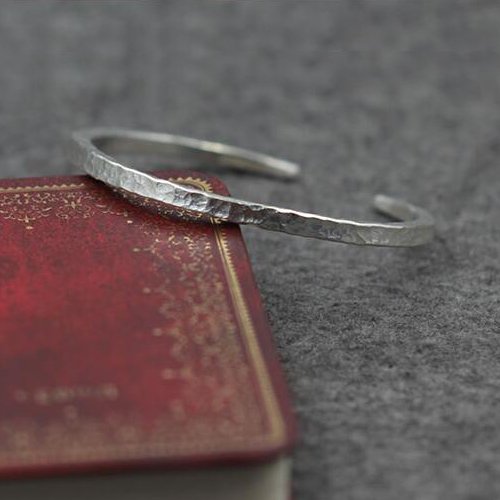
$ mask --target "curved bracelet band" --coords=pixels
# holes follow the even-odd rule
[[[300,236],[358,245],[409,247],[426,243],[433,237],[434,221],[428,212],[405,202],[381,195],[375,196],[375,208],[384,214],[401,221],[388,223],[360,222],[333,218],[255,203],[207,192],[156,177],[121,164],[109,154],[116,153],[163,154],[176,156],[193,164],[228,167],[263,173],[286,178],[296,177],[300,170],[298,166],[287,161],[226,145],[166,134],[110,128],[81,130],[72,134],[69,153],[72,162],[85,170],[87,174],[115,188],[200,215],[240,224],[251,224],[267,230],[278,231]]]

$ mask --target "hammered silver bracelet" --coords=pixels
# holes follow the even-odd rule
[[[118,162],[111,154],[123,153],[173,155],[194,166],[229,167],[286,178],[295,178],[300,172],[300,168],[294,163],[247,150],[222,144],[168,134],[112,128],[99,128],[73,132],[69,146],[69,155],[72,162],[94,178],[114,188],[176,208],[187,210],[194,214],[239,224],[250,224],[268,230],[350,244],[399,247],[409,247],[423,244],[432,239],[434,231],[434,218],[425,210],[405,202],[382,195],[375,196],[374,205],[378,211],[399,221],[386,223],[364,222],[334,218],[256,203],[208,192],[157,177]]]

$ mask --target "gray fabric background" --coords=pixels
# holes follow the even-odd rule
[[[439,233],[435,243],[417,250],[363,249],[245,229],[246,240],[294,399],[301,430],[301,441],[295,455],[294,486],[297,500],[342,499],[487,499],[500,497],[500,316],[499,312],[500,174],[500,3],[493,1],[384,1],[240,1],[80,2],[2,1],[0,8],[0,176],[7,177],[75,172],[65,161],[61,146],[64,135],[73,128],[92,125],[138,127],[218,140],[289,158],[304,165],[303,180],[293,184],[232,175],[223,177],[235,195],[327,214],[371,217],[369,205],[373,192],[394,194],[429,208],[438,217]]]

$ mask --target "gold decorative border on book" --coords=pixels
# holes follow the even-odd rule
[[[24,224],[27,230],[33,230],[37,222],[53,215],[61,219],[89,218],[97,211],[104,213],[112,213],[113,209],[108,201],[103,197],[99,200],[87,190],[81,190],[88,185],[84,183],[72,184],[33,186],[14,186],[0,188],[0,215],[0,219],[17,221]],[[126,211],[121,210],[119,215],[127,215]]]
[[[165,458],[171,456],[180,457],[192,454],[245,452],[251,449],[255,450],[275,447],[284,444],[286,433],[285,423],[263,355],[251,317],[240,284],[225,231],[224,225],[212,220],[218,249],[231,297],[233,308],[248,357],[253,366],[269,425],[269,432],[251,438],[247,436],[233,436],[230,440],[220,441],[208,438],[197,439],[193,442],[174,447],[169,443],[159,441],[142,445],[136,442],[115,443],[89,448],[79,446],[61,455],[61,450],[40,450],[30,449],[10,457],[0,454],[0,465],[12,463],[51,463],[62,460],[67,463],[89,460],[109,459],[107,460],[147,457]],[[0,193],[24,193],[44,191],[65,191],[80,190],[86,187],[86,183],[43,186],[21,186],[9,188],[0,188]],[[171,180],[184,183],[203,190],[211,191],[212,187],[209,182],[199,178],[183,177]],[[125,422],[124,429],[126,430],[129,423]],[[128,215],[123,212],[116,215]]]
[[[18,192],[23,193],[45,191],[62,191],[80,189],[86,186],[83,182],[78,184],[68,184],[52,185],[30,186],[20,186],[4,187],[0,187],[0,193],[13,193]]]

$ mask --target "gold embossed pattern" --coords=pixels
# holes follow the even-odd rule
[[[86,218],[92,217],[96,212],[107,213],[112,213],[113,209],[103,197],[99,197],[93,192],[79,190],[85,185],[81,184],[72,185],[31,187],[22,188],[22,187],[0,188],[0,217],[6,220],[13,220],[25,224],[26,229],[32,230],[35,223],[41,219],[53,216],[63,219]],[[127,215],[127,211],[122,211],[119,215]]]
[[[130,248],[138,256],[147,254],[158,280],[138,284],[144,294],[159,302],[158,314],[162,319],[148,333],[168,355],[165,366],[159,368],[158,376],[167,384],[181,381],[182,394],[171,401],[168,411],[154,422],[153,430],[144,428],[133,415],[112,414],[105,421],[80,415],[78,409],[79,398],[105,394],[101,389],[64,387],[39,391],[33,395],[20,388],[14,394],[20,405],[32,403],[61,405],[60,418],[51,420],[42,430],[36,420],[10,421],[3,420],[0,424],[0,433],[6,446],[0,448],[0,462],[40,463],[63,459],[67,462],[87,460],[109,460],[145,457],[163,457],[220,452],[227,453],[239,450],[261,449],[279,445],[285,437],[285,426],[234,266],[224,227],[213,220],[211,226],[216,238],[187,222],[178,222],[175,233],[162,231],[153,217],[142,222],[141,230],[150,243]],[[133,223],[122,203],[114,203],[80,184],[0,189],[0,218],[20,223],[30,230],[43,218],[53,217],[66,221],[89,218],[96,214],[118,215],[124,223]],[[174,179],[202,189],[211,190],[210,184],[200,179]],[[113,399],[119,399],[120,392],[110,380],[101,386],[113,389]],[[179,217],[183,215],[174,210],[170,215]],[[188,309],[189,315],[176,313]],[[211,391],[214,396],[210,398],[203,397]],[[167,266],[175,272],[164,272]]]

